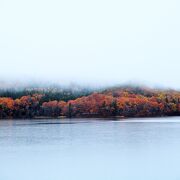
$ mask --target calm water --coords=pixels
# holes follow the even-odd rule
[[[32,120],[0,121],[0,180],[162,180],[180,180],[180,117],[174,117],[172,118],[161,118],[139,119],[123,120],[119,121],[91,119],[59,120]]]

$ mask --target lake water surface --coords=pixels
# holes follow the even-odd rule
[[[106,119],[65,119],[61,120],[57,119],[45,120],[0,120],[0,180],[180,180],[180,117],[172,117],[170,118],[155,118],[133,119],[120,120]]]

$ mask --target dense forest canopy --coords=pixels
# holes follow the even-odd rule
[[[0,97],[9,97],[13,99],[21,98],[23,96],[32,96],[35,94],[39,94],[43,95],[42,100],[43,101],[62,100],[64,101],[73,100],[77,98],[82,96],[86,96],[90,94],[92,91],[86,88],[77,90],[67,89],[47,88],[49,89],[43,88],[33,88],[29,89],[30,88],[26,89],[19,90],[9,89],[6,90],[2,89],[0,91]]]
[[[96,89],[96,90],[84,88],[77,89],[57,88],[34,88],[28,89],[26,88],[21,90],[7,89],[0,89],[0,118],[25,118],[48,117],[57,117],[61,116],[70,117],[112,117],[116,116],[127,117],[140,117],[163,116],[175,116],[180,115],[180,92],[173,90],[160,90],[147,88],[143,87],[124,86],[120,87],[115,87],[104,89]]]

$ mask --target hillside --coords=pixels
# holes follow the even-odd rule
[[[84,89],[79,90],[61,89],[44,89],[42,90],[32,89],[20,91],[0,91],[0,118],[24,118],[47,117],[57,117],[61,116],[70,117],[114,117],[118,116],[125,117],[141,117],[164,116],[176,116],[180,115],[180,92],[173,90],[161,90],[153,89],[142,87],[137,87],[126,86],[122,87],[115,87],[102,90],[95,91]]]

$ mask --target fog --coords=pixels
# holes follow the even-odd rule
[[[76,83],[82,85],[108,85],[128,83],[140,83],[152,86],[158,86],[176,88],[180,88],[179,68],[180,66],[180,2],[175,0],[153,0],[149,1],[139,0],[129,0],[125,1],[119,0],[93,0],[89,1],[75,0],[68,0],[64,1],[60,0],[33,0],[29,1],[19,0],[0,0],[0,80],[10,82],[44,82],[67,84]]]

